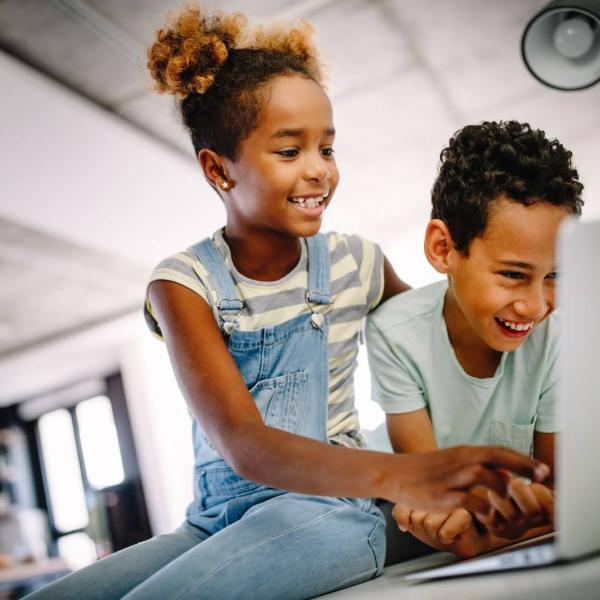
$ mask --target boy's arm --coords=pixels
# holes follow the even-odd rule
[[[548,486],[553,488],[555,475],[555,442],[556,434],[536,431],[534,433],[534,445],[533,457],[543,462],[549,466],[551,471],[548,479],[544,483]]]
[[[423,408],[412,412],[394,414],[386,413],[386,422],[388,434],[394,452],[399,453],[426,452],[436,450],[437,446],[432,425],[427,409]]]

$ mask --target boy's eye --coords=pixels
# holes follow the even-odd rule
[[[324,147],[321,151],[323,155],[323,156],[330,157],[335,153],[335,150],[333,148],[329,147],[325,148]]]
[[[298,155],[299,151],[294,148],[290,148],[292,149],[286,149],[277,151],[276,154],[277,154],[286,158],[292,158]]]
[[[523,279],[525,278],[525,274],[520,272],[512,271],[503,271],[499,273],[504,278],[516,280]]]
[[[546,276],[546,279],[554,280],[558,278],[559,278],[559,273],[555,271],[550,273]]]

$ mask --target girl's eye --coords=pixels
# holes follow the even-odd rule
[[[335,151],[333,148],[329,147],[327,148],[323,148],[321,151],[323,155],[324,156],[328,157],[332,157],[335,152]]]
[[[509,279],[516,280],[524,279],[525,278],[525,274],[520,272],[512,271],[504,271],[499,273],[502,277]]]
[[[292,158],[298,155],[299,151],[296,149],[284,149],[286,150],[281,150],[276,152],[277,154],[286,158]]]
[[[546,276],[546,279],[555,280],[558,278],[559,278],[559,273],[555,271],[550,273]]]

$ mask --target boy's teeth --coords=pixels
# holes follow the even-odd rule
[[[531,329],[535,322],[525,323],[514,323],[506,321],[502,319],[498,318],[501,323],[512,330],[519,331],[523,331]]]

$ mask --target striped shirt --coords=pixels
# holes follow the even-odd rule
[[[358,417],[354,402],[354,384],[353,375],[357,365],[358,343],[363,319],[380,301],[383,291],[383,254],[377,245],[365,239],[331,232],[326,234],[330,253],[332,306],[318,305],[315,310],[327,312],[329,318],[328,351],[329,374],[327,431],[330,441],[348,446],[362,446]],[[220,230],[214,234],[213,239],[233,277],[239,297],[244,301],[244,308],[238,320],[239,330],[249,331],[278,325],[310,310],[305,299],[308,282],[306,241],[302,240],[301,257],[296,267],[280,280],[267,282],[252,280],[239,273],[233,264],[229,249]],[[206,270],[190,248],[160,262],[151,274],[151,280],[169,280],[180,284],[199,294],[211,307],[215,313],[216,294]],[[145,315],[151,331],[160,338],[161,334],[148,297],[146,297]]]

